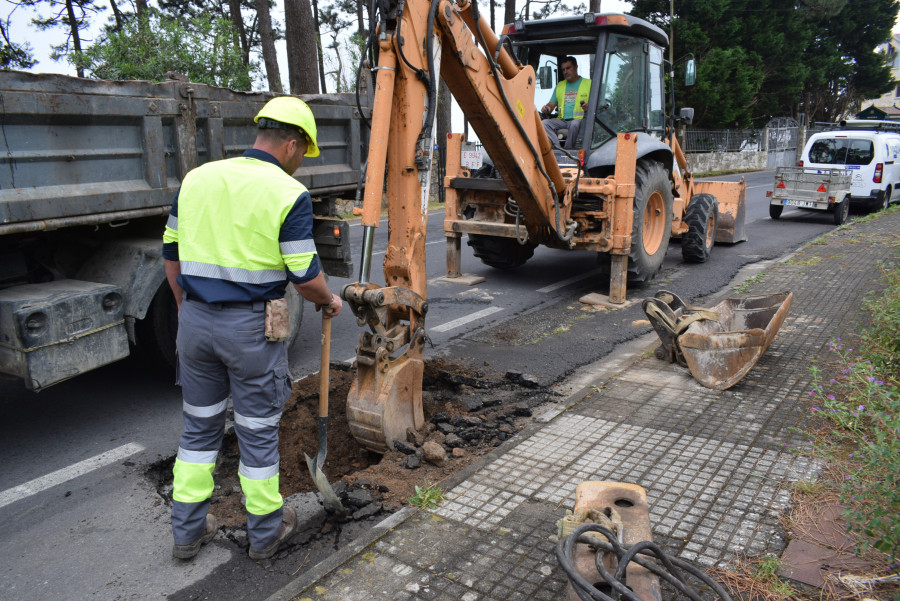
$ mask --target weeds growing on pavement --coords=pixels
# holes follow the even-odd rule
[[[887,288],[884,292],[868,297],[864,304],[873,322],[860,335],[855,350],[839,338],[829,344],[830,359],[827,366],[812,366],[814,389],[809,393],[813,403],[810,412],[824,420],[822,427],[812,433],[811,453],[826,460],[832,473],[840,474],[834,484],[849,530],[859,536],[858,552],[877,551],[881,565],[875,568],[882,575],[897,571],[897,561],[900,556],[900,267],[881,266]]]
[[[426,481],[422,486],[415,486],[415,494],[408,499],[410,504],[426,508],[435,508],[438,504],[444,500],[442,492],[436,483],[430,483]]]
[[[736,292],[741,293],[745,293],[749,292],[752,286],[762,281],[765,276],[765,272],[762,272],[750,277],[741,284],[733,288]]]
[[[796,593],[792,587],[778,577],[777,573],[781,563],[777,556],[769,554],[750,559],[741,555],[736,559],[731,569],[713,568],[709,570],[718,580],[726,585],[733,594],[740,595],[735,598],[765,601],[785,601],[795,597]]]

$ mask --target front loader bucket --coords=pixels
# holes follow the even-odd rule
[[[373,452],[382,454],[394,448],[394,440],[406,441],[407,428],[419,429],[425,424],[422,406],[422,385],[425,361],[404,356],[385,365],[378,361],[372,366],[358,365],[357,378],[351,387],[347,401],[347,416],[349,429],[358,442]]]
[[[746,205],[746,184],[742,178],[739,182],[705,181],[694,180],[694,194],[701,193],[713,194],[718,202],[718,219],[715,242],[720,243],[735,243],[747,240],[745,228]]]

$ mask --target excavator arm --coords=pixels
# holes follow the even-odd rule
[[[576,225],[569,218],[571,199],[534,105],[536,78],[532,67],[519,65],[477,13],[477,5],[469,0],[391,0],[381,4],[379,24],[375,32],[378,47],[373,112],[362,210],[363,252],[359,281],[345,286],[342,293],[360,324],[370,329],[361,334],[356,360],[357,376],[348,397],[347,414],[352,435],[370,450],[382,453],[392,448],[394,440],[405,440],[407,429],[423,426],[422,397],[426,302],[425,244],[438,78],[440,72],[518,203],[527,224],[546,224],[563,240],[571,238]],[[384,263],[385,287],[370,282],[373,234],[379,222],[384,197],[387,203],[389,236]]]

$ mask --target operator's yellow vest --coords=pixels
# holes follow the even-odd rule
[[[559,108],[559,119],[582,119],[584,116],[584,111],[581,107],[581,102],[587,103],[589,99],[591,80],[581,77],[574,106],[573,115],[565,115],[565,92],[567,84],[566,80],[559,82],[555,91],[556,103]]]
[[[316,253],[313,240],[293,241],[287,245],[278,243],[281,225],[301,194],[307,191],[306,187],[272,163],[248,157],[239,157],[205,164],[193,170],[185,177],[178,197],[177,233],[169,241],[177,241],[182,274],[214,278],[246,284],[263,284],[286,280],[285,265],[296,274],[304,274]]]

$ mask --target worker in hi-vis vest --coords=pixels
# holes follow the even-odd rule
[[[560,81],[556,87],[550,101],[541,108],[541,112],[548,115],[554,110],[559,108],[557,117],[544,119],[542,123],[552,145],[559,148],[559,139],[556,131],[566,129],[567,133],[564,148],[571,149],[575,148],[576,140],[590,94],[591,80],[579,76],[576,57],[566,56],[560,62],[560,67],[564,80]]]
[[[328,289],[313,240],[313,214],[310,192],[292,176],[305,157],[318,157],[317,130],[312,111],[302,100],[291,97],[277,97],[268,102],[254,119],[259,127],[254,147],[238,157],[206,163],[187,174],[172,206],[162,242],[166,274],[179,308],[177,381],[182,386],[184,426],[173,471],[174,476],[172,520],[175,559],[192,559],[217,534],[217,520],[209,512],[214,466],[223,440],[228,396],[233,402],[235,429],[240,449],[239,479],[246,501],[251,559],[271,558],[296,530],[295,510],[284,504],[279,489],[279,421],[292,387],[285,340],[289,326],[285,293],[288,284],[332,318],[340,313],[343,301]]]

